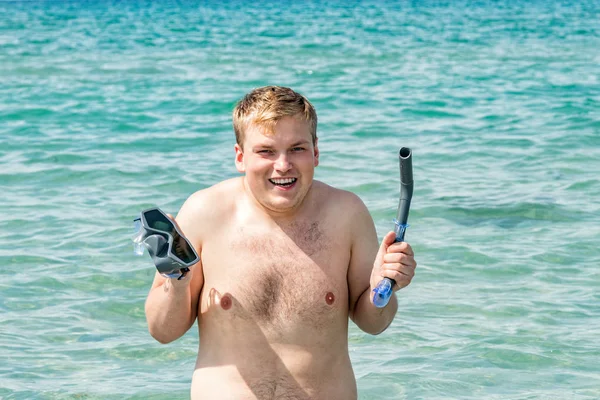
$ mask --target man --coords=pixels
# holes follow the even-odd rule
[[[379,247],[373,221],[363,202],[355,195],[312,179],[320,158],[316,134],[317,118],[315,110],[307,99],[289,88],[271,86],[253,90],[238,103],[232,116],[236,135],[235,164],[243,176],[225,181],[191,195],[177,214],[176,222],[202,258],[182,280],[166,279],[157,274],[146,302],[146,314],[151,335],[161,343],[168,343],[180,337],[198,320],[200,343],[191,390],[191,399],[225,400],[230,399],[356,399],[356,383],[348,353],[348,317],[364,332],[377,335],[389,326],[397,310],[397,301],[394,295],[386,307],[377,309],[372,302],[372,291],[383,277],[395,279],[397,291],[411,282],[416,266],[413,251],[407,243],[394,243],[394,232],[389,232]]]

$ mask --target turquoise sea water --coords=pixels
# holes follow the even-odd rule
[[[404,145],[413,148],[415,190],[406,239],[413,245],[420,266],[412,285],[400,293],[400,312],[387,332],[375,338],[350,327],[350,351],[362,399],[600,399],[600,3],[596,1],[366,2],[213,2],[21,1],[0,4],[0,399],[187,399],[198,339],[196,327],[174,344],[160,345],[147,334],[143,306],[154,271],[149,259],[132,256],[131,221],[142,208],[157,205],[174,214],[190,193],[235,175],[230,114],[235,101],[252,88],[268,84],[288,85],[308,96],[318,109],[321,163],[316,173],[319,180],[358,193],[372,212],[380,237],[393,226],[398,194],[397,150]]]

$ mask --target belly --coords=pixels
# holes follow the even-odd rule
[[[340,399],[349,400],[356,399],[356,383],[347,353],[336,353],[332,352],[325,357],[319,354],[318,358],[323,361],[315,363],[314,359],[316,355],[297,348],[286,346],[272,346],[270,354],[261,354],[260,363],[246,358],[241,355],[233,358],[230,363],[222,363],[218,365],[208,364],[200,356],[193,376],[191,392],[192,399],[258,399],[262,400],[289,399],[305,400],[310,399]]]

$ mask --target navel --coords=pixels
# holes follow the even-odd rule
[[[229,294],[224,294],[220,301],[220,304],[223,310],[227,310],[231,308],[232,304],[232,300]]]
[[[335,299],[335,297],[333,293],[332,292],[328,292],[325,297],[325,300],[328,305],[332,305],[334,303]]]

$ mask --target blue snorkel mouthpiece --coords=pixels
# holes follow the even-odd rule
[[[412,156],[412,152],[410,148],[402,147],[399,152],[400,182],[400,195],[398,208],[396,218],[394,219],[396,238],[395,242],[400,242],[404,241],[405,230],[408,226],[407,222],[413,191]],[[388,278],[384,278],[373,291],[374,295],[373,300],[374,305],[379,308],[385,307],[388,303],[393,292],[393,288],[395,284],[394,280]]]

